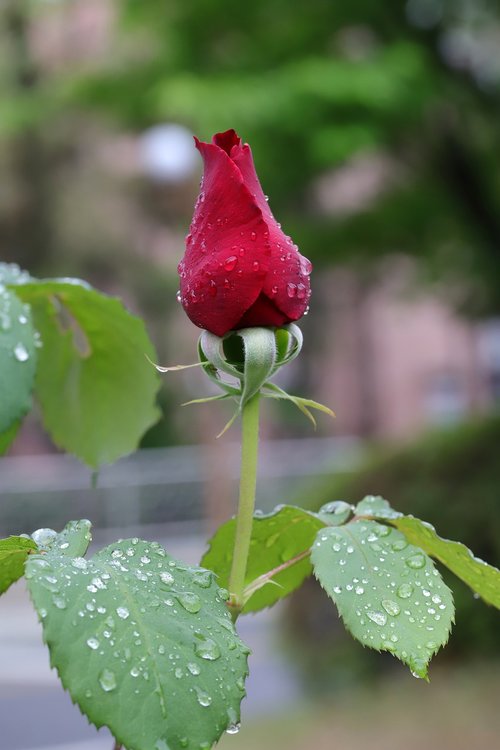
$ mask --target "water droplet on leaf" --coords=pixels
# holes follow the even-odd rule
[[[195,653],[203,659],[213,661],[218,659],[221,655],[220,648],[214,640],[210,638],[206,638],[202,636],[202,640],[201,640],[195,644]]]
[[[109,692],[115,689],[117,685],[115,674],[109,669],[105,668],[100,672],[98,680],[101,687],[105,692]]]
[[[18,343],[14,349],[14,355],[17,361],[22,362],[26,362],[29,358],[29,354],[26,348],[22,343]]]

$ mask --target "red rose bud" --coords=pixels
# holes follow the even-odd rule
[[[300,318],[306,311],[310,295],[309,275],[312,267],[310,261],[301,255],[296,245],[282,231],[271,212],[256,173],[250,147],[242,143],[234,129],[214,135],[211,144],[194,140],[204,160],[204,174],[189,233],[186,239],[186,253],[178,268],[180,276],[180,300],[188,316],[194,324],[219,336],[233,329],[257,326],[280,326]]]

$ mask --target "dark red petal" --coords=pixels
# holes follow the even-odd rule
[[[271,300],[261,293],[254,304],[243,316],[238,323],[236,327],[241,328],[255,326],[281,326],[290,321],[288,317],[275,307]]]
[[[310,294],[310,286],[309,275],[311,266],[308,260],[300,254],[297,247],[283,232],[273,216],[261,187],[255,168],[251,150],[248,144],[241,145],[240,141],[232,147],[230,154],[232,160],[240,170],[244,181],[262,212],[268,226],[271,251],[270,271],[266,277],[263,288],[264,293],[272,300],[273,307],[282,311],[288,321],[296,320],[302,316],[307,307]]]
[[[180,287],[182,303],[189,317],[195,324],[220,336],[235,327],[240,319],[259,296],[269,267],[268,230],[260,210],[244,183],[240,171],[220,146],[196,141],[205,163],[204,180],[192,222],[185,255],[180,265],[181,282]]]
[[[212,143],[220,147],[230,156],[233,147],[241,145],[241,140],[234,129],[230,129],[224,132],[215,134],[212,139]]]
[[[309,304],[310,293],[310,282],[309,275],[311,268],[311,264],[305,257],[301,255],[297,247],[290,238],[283,233],[281,229],[274,220],[268,223],[271,252],[268,273],[264,281],[263,293],[272,300],[274,306],[287,316],[288,321],[298,320],[303,315]]]
[[[258,178],[256,171],[250,146],[247,144],[241,145],[241,140],[239,139],[239,143],[235,143],[229,153],[233,161],[239,169],[246,185],[266,219],[273,217]]]

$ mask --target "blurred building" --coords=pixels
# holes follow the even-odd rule
[[[472,323],[456,314],[443,295],[414,286],[414,265],[407,259],[397,258],[384,264],[384,271],[376,280],[364,281],[353,271],[346,269],[333,270],[327,279],[323,303],[328,311],[329,333],[321,348],[322,367],[317,367],[319,398],[333,405],[337,415],[336,431],[341,434],[395,438],[411,436],[427,427],[452,424],[470,415],[491,410],[500,397],[500,322],[496,319]]]

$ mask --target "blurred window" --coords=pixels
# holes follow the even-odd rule
[[[447,372],[440,372],[430,376],[425,386],[424,407],[428,422],[435,424],[451,424],[460,420],[467,410],[467,399],[461,376],[457,373]]]

